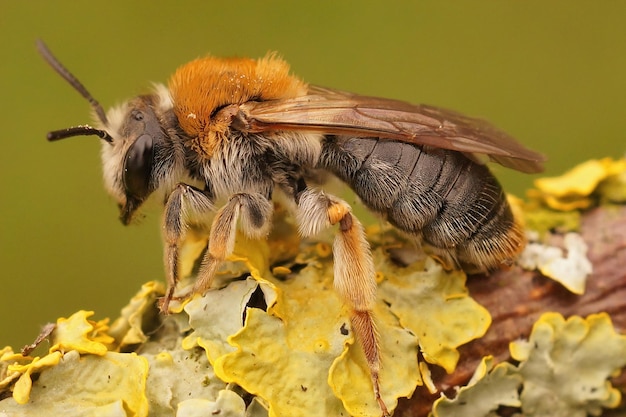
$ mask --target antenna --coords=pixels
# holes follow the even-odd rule
[[[113,143],[113,138],[109,134],[109,133],[103,130],[97,129],[87,125],[82,125],[78,126],[49,132],[47,135],[47,139],[50,141],[55,141],[66,138],[74,136],[84,136],[95,135],[99,137],[109,143]]]
[[[36,45],[39,52],[48,64],[78,92],[86,99],[88,100],[99,119],[104,125],[108,124],[105,112],[99,102],[95,99],[75,76],[61,64],[59,60],[55,57],[42,40],[38,39]],[[88,135],[97,135],[106,140],[100,133],[95,133],[96,129],[91,128],[85,131],[80,131],[80,127],[67,129],[67,131],[78,132],[62,136],[65,137],[87,134]],[[50,139],[50,135],[48,135],[49,139],[52,140],[61,139],[62,137],[58,137],[55,139]],[[108,133],[104,132],[109,138]]]

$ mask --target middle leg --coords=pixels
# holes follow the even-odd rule
[[[206,292],[210,287],[216,272],[223,261],[232,253],[234,247],[238,220],[241,220],[241,226],[244,233],[251,238],[260,238],[267,234],[271,225],[272,205],[268,198],[258,193],[239,193],[233,195],[214,217],[211,227],[208,247],[199,270],[196,282],[191,292],[184,296],[175,298],[186,298],[194,294]],[[167,314],[169,302],[174,298],[175,287],[178,281],[178,263],[180,244],[183,239],[189,220],[200,221],[200,214],[208,215],[212,206],[211,202],[197,190],[185,185],[180,185],[167,201],[164,224],[166,245],[165,256],[166,269],[168,273],[168,290],[161,304],[161,310]],[[190,216],[188,212],[193,212],[196,216]]]
[[[209,239],[208,249],[203,259],[194,287],[189,295],[205,293],[211,286],[214,276],[222,262],[233,252],[235,241],[238,220],[241,220],[242,231],[250,238],[258,239],[267,236],[271,227],[271,219],[273,208],[271,201],[260,193],[239,193],[232,196],[223,208],[219,210],[212,223]]]

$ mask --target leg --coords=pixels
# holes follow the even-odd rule
[[[272,204],[267,198],[258,193],[240,193],[232,196],[228,202],[218,213],[212,223],[208,249],[203,260],[196,282],[190,295],[204,293],[209,289],[216,272],[221,264],[233,251],[235,242],[237,221],[241,217],[242,231],[250,238],[260,238],[266,236],[271,226]]]
[[[165,296],[161,301],[160,308],[162,313],[167,314],[170,301],[173,297],[174,293],[179,277],[179,260],[178,260],[180,245],[184,238],[189,222],[197,219],[201,223],[203,218],[214,212],[214,207],[210,198],[200,190],[185,184],[180,183],[169,196],[166,202],[165,208],[163,225],[165,246],[164,251],[164,259],[168,288]]]
[[[352,309],[351,323],[357,338],[361,343],[370,371],[375,397],[384,415],[389,415],[380,393],[379,382],[380,360],[379,345],[373,315],[377,288],[373,263],[369,246],[362,226],[356,217],[352,215],[349,205],[338,198],[310,189],[306,189],[299,194],[297,206],[297,217],[300,233],[304,236],[310,236],[331,225],[339,224],[339,231],[333,244],[334,262],[334,285],[336,290],[346,301]]]
[[[271,225],[272,205],[268,199],[260,194],[242,194],[234,194],[225,206],[216,214],[211,227],[208,250],[205,255],[195,284],[192,291],[188,296],[198,293],[204,293],[210,286],[218,267],[225,258],[232,253],[235,241],[237,220],[241,217],[243,230],[249,237],[259,238],[267,234]],[[169,304],[173,297],[178,279],[178,259],[180,244],[184,238],[184,234],[188,224],[194,220],[202,222],[202,217],[214,210],[211,200],[202,192],[187,185],[180,184],[170,196],[166,204],[164,225],[166,246],[165,251],[165,259],[168,287],[166,295],[163,299],[160,308],[163,313],[167,313]]]

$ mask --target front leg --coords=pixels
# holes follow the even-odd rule
[[[179,258],[180,246],[184,239],[188,226],[191,221],[203,222],[203,218],[211,215],[215,210],[212,199],[202,191],[186,184],[180,183],[169,196],[166,202],[163,221],[164,251],[164,259],[167,282],[167,289],[165,297],[161,298],[160,307],[161,312],[165,314],[169,313],[169,304],[173,297],[179,277]]]
[[[323,229],[332,225],[339,224],[339,232],[336,236],[333,246],[334,262],[334,285],[336,290],[352,309],[351,324],[365,354],[373,385],[374,395],[384,416],[389,414],[380,394],[379,374],[380,370],[380,356],[378,339],[373,316],[377,287],[373,262],[370,249],[362,225],[352,213],[350,207],[346,202],[335,197],[316,190],[306,188],[297,195],[297,217],[300,233],[304,236],[314,235]]]

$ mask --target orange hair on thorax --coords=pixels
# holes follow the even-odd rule
[[[307,93],[307,85],[300,79],[289,74],[289,65],[273,53],[269,53],[263,58],[258,59],[240,58],[219,58],[210,56],[194,60],[178,68],[169,81],[169,88],[174,104],[174,111],[181,127],[192,139],[191,147],[210,157],[220,141],[225,139],[230,122],[215,117],[215,111],[232,104],[242,104],[250,100],[261,101],[296,97]]]

